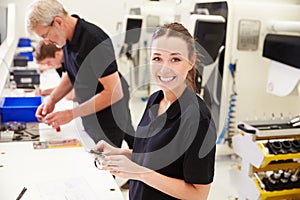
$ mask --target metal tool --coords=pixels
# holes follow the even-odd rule
[[[103,152],[97,151],[93,149],[90,149],[88,152],[97,156],[103,156]]]
[[[255,178],[257,179],[259,183],[261,188],[264,190],[265,190],[265,184],[262,182],[257,173],[254,173]]]
[[[34,139],[39,137],[39,135],[33,134],[30,132],[26,130],[23,131],[25,132],[30,135],[31,135],[31,139]]]

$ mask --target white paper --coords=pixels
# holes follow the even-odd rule
[[[267,85],[267,92],[278,96],[286,96],[290,94],[297,85],[300,79],[300,69],[295,68],[285,64],[274,61],[272,61],[269,69],[269,73]]]
[[[80,177],[78,178],[73,178],[65,180],[61,180],[45,182],[38,185],[38,187],[40,194],[40,199],[43,200],[97,200],[97,198],[94,192],[88,184],[86,180],[84,178]]]

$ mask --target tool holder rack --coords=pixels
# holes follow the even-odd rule
[[[246,123],[240,122],[238,128],[241,130],[240,133],[233,137],[233,146],[234,152],[242,158],[241,165],[231,171],[231,175],[233,183],[239,192],[239,199],[259,200],[275,200],[284,199],[289,200],[300,199],[300,178],[297,169],[300,170],[300,151],[297,151],[275,154],[269,151],[267,145],[271,141],[292,141],[300,139],[300,129],[296,128],[292,130],[276,130],[273,135],[271,130],[265,133]],[[269,177],[265,175],[273,170],[273,174],[276,172],[281,172],[281,177],[284,172],[290,170],[299,178],[297,182],[292,182],[289,180],[285,183],[279,183],[279,178],[277,183],[273,184],[269,182]]]

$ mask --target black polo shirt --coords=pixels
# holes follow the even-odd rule
[[[90,99],[95,95],[103,91],[103,85],[98,80],[98,79],[109,75],[118,71],[113,46],[111,40],[105,32],[100,28],[80,18],[76,15],[71,15],[78,19],[71,42],[67,41],[66,45],[63,48],[65,63],[65,68],[71,81],[75,90],[77,100],[80,104]],[[128,85],[124,79],[120,74],[124,94],[124,98],[113,105],[98,112],[81,118],[85,129],[95,142],[104,139],[109,142],[113,142],[115,145],[120,146],[129,123],[131,119],[128,106],[128,100],[129,96],[128,91]]]
[[[163,92],[159,91],[151,95],[142,118],[135,134],[135,139],[132,157],[135,162],[141,165],[156,171],[167,176],[183,180],[188,183],[195,184],[210,184],[213,180],[214,172],[215,152],[216,130],[209,111],[203,100],[196,95],[190,88],[187,88],[178,100],[171,105],[166,112],[159,116],[157,116],[159,104],[163,97]],[[130,180],[130,199],[135,200],[157,200],[176,199],[164,193],[163,193],[140,181]]]
[[[61,67],[57,68],[56,71],[58,73],[59,77],[62,77],[63,72],[65,72],[64,63],[61,63]]]

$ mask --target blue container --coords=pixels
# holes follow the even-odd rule
[[[20,52],[19,56],[23,57],[27,57],[28,59],[28,61],[33,61],[33,52]]]
[[[5,97],[0,107],[0,109],[2,117],[2,122],[14,121],[23,122],[37,122],[37,118],[35,117],[35,113],[38,107],[43,101],[43,97],[39,96],[37,97]]]
[[[31,40],[28,38],[20,38],[18,42],[18,45],[16,46],[21,47],[31,47]]]

